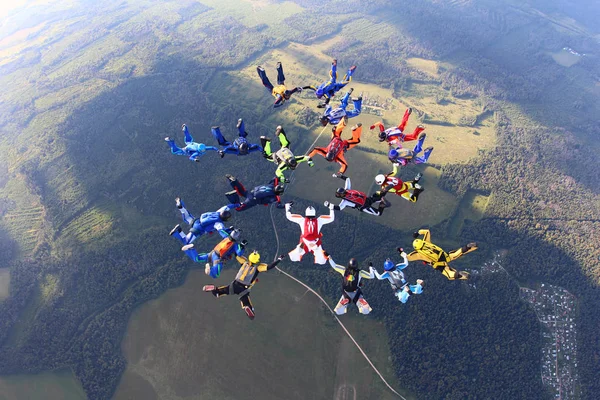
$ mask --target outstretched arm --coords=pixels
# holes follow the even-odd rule
[[[285,206],[286,214],[286,218],[292,222],[293,222],[300,225],[303,223],[304,219],[305,218],[300,215],[291,213],[291,207],[293,203],[286,203]]]
[[[367,279],[371,279],[375,278],[375,271],[371,264],[369,267],[369,272],[362,270],[360,270],[360,276],[363,278]]]
[[[430,231],[427,229],[420,229],[418,232],[419,235],[423,235],[424,236],[423,240],[426,242],[431,242],[431,238]]]
[[[335,263],[331,257],[329,257],[329,262],[331,267],[337,272],[343,275],[345,271],[345,267],[343,266],[341,266]]]

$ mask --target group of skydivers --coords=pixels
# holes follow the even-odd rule
[[[413,251],[407,254],[399,247],[400,262],[396,264],[389,257],[384,263],[384,272],[380,275],[370,262],[368,272],[360,269],[356,258],[351,258],[347,266],[338,265],[322,247],[322,226],[334,222],[335,211],[350,207],[378,217],[392,204],[384,197],[389,193],[394,193],[411,202],[416,202],[423,188],[419,183],[421,174],[406,183],[397,177],[399,167],[412,163],[426,163],[434,147],[427,147],[420,156],[426,136],[423,125],[418,125],[412,133],[404,134],[405,128],[412,110],[407,108],[400,125],[386,129],[381,121],[369,128],[378,128],[379,141],[388,143],[388,159],[394,164],[391,173],[377,175],[374,180],[381,189],[370,195],[351,188],[351,179],[344,175],[348,167],[345,157],[346,151],[361,143],[362,126],[359,122],[351,128],[351,138],[342,140],[342,133],[349,119],[361,114],[362,97],[352,98],[353,110],[347,110],[353,88],[345,93],[336,109],[329,104],[335,94],[351,82],[356,66],[350,67],[341,81],[337,81],[337,60],[333,60],[328,80],[317,86],[297,87],[291,90],[286,88],[282,63],[277,63],[277,85],[272,85],[261,65],[256,69],[263,84],[275,98],[274,107],[280,107],[295,93],[311,89],[322,102],[316,107],[325,109],[319,120],[323,126],[332,125],[331,141],[327,147],[315,147],[306,155],[296,156],[290,149],[290,143],[283,128],[278,126],[275,133],[280,145],[278,151],[273,151],[270,138],[260,136],[260,145],[248,142],[244,121],[240,118],[237,123],[238,137],[232,142],[226,139],[218,127],[212,127],[211,132],[220,148],[194,142],[186,124],[182,126],[186,146],[180,149],[172,138],[165,138],[173,154],[188,156],[190,160],[198,162],[207,151],[215,151],[223,158],[227,153],[241,156],[260,151],[266,159],[276,164],[275,177],[268,183],[248,190],[235,176],[225,175],[232,189],[225,194],[229,203],[216,211],[203,213],[198,219],[189,212],[180,198],[176,198],[176,204],[185,222],[191,227],[186,234],[178,224],[169,233],[183,244],[182,250],[195,262],[205,263],[205,273],[213,278],[218,278],[225,261],[235,256],[241,266],[233,282],[223,286],[207,285],[202,288],[217,297],[232,294],[238,295],[243,309],[250,319],[254,319],[255,313],[249,297],[250,291],[257,280],[258,274],[276,267],[286,256],[282,254],[270,264],[260,262],[260,254],[255,250],[244,257],[247,240],[241,240],[241,230],[224,226],[232,216],[232,209],[241,212],[260,204],[267,205],[274,203],[279,208],[285,208],[287,219],[299,225],[301,232],[299,243],[288,255],[292,262],[300,262],[306,253],[312,253],[316,264],[328,264],[343,276],[342,295],[335,308],[337,315],[345,314],[351,302],[356,304],[360,313],[367,314],[372,310],[361,291],[362,279],[388,280],[398,300],[405,304],[411,294],[422,294],[424,281],[418,278],[415,285],[408,284],[402,271],[410,261],[421,261],[439,271],[450,280],[467,280],[470,274],[451,268],[448,263],[478,248],[473,242],[449,253],[431,242],[430,230],[422,229],[414,233]],[[314,166],[313,157],[318,154],[328,161],[340,163],[340,170],[332,176],[345,180],[344,187],[337,188],[335,196],[342,200],[337,206],[325,200],[324,205],[330,209],[329,215],[316,216],[315,208],[307,207],[303,216],[291,212],[293,201],[283,204],[280,197],[284,192],[286,183],[290,182],[283,172],[287,170],[295,170],[299,164],[305,162],[310,166]],[[216,232],[223,238],[209,253],[198,253],[194,244],[196,238]],[[403,148],[403,142],[417,140],[417,145],[411,150]]]

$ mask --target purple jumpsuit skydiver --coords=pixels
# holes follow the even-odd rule
[[[335,58],[332,63],[330,73],[329,71],[330,78],[328,81],[321,83],[318,87],[308,86],[303,89],[311,89],[315,91],[315,94],[318,99],[325,97],[325,101],[318,106],[319,108],[323,108],[329,103],[331,99],[335,94],[337,92],[347,85],[352,79],[352,75],[356,68],[354,65],[350,67],[343,78],[341,82],[337,82],[337,61]]]
[[[425,149],[422,156],[418,156],[422,149],[426,135],[425,133],[421,133],[415,146],[412,150],[407,149],[403,148],[399,143],[398,146],[400,147],[390,149],[388,153],[388,158],[392,163],[396,163],[400,165],[405,166],[410,163],[419,164],[427,162],[430,155],[433,150],[433,147],[429,147]]]
[[[188,156],[191,161],[199,162],[199,158],[203,155],[209,150],[218,151],[216,147],[211,146],[207,146],[202,143],[198,143],[194,142],[192,137],[186,125],[184,123],[182,126],[182,130],[184,134],[184,140],[186,144],[185,148],[180,148],[176,145],[174,140],[170,137],[166,137],[165,140],[169,145],[171,149],[172,154],[179,155],[183,155]]]
[[[248,134],[245,130],[245,122],[240,118],[237,123],[238,134],[238,138],[235,139],[233,143],[229,142],[222,134],[219,127],[215,126],[210,129],[213,136],[217,141],[220,146],[224,146],[219,152],[222,159],[227,154],[234,154],[240,156],[246,155],[250,153],[263,150],[261,146],[257,144],[250,144],[246,138]]]
[[[327,105],[324,114],[321,116],[320,121],[323,126],[327,126],[327,124],[337,125],[344,117],[351,118],[358,116],[361,112],[362,100],[362,96],[356,98],[352,98],[354,109],[347,111],[348,103],[351,94],[354,89],[350,89],[342,98],[340,101],[340,107],[333,109],[331,105]]]
[[[284,206],[281,202],[280,196],[284,191],[283,185],[279,184],[279,180],[277,177],[272,179],[268,184],[254,187],[253,189],[249,191],[233,176],[228,174],[226,177],[229,181],[231,186],[234,190],[226,193],[227,199],[232,203],[236,203],[241,204],[235,209],[238,211],[243,211],[260,204],[267,206],[272,203],[277,203],[277,208],[284,208]],[[244,201],[241,201],[241,197],[245,197]]]

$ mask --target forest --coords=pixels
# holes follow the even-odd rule
[[[6,88],[0,107],[0,266],[10,267],[10,296],[0,302],[0,374],[30,373],[71,367],[90,399],[110,399],[126,366],[120,345],[133,309],[183,283],[193,264],[183,257],[168,232],[179,219],[172,200],[176,195],[189,200],[196,213],[220,207],[228,188],[223,168],[173,159],[162,142],[165,132],[176,136],[183,121],[197,137],[209,140],[208,128],[219,121],[231,136],[237,116],[243,116],[253,138],[273,130],[274,113],[252,93],[229,94],[216,84],[237,69],[253,63],[260,55],[292,41],[307,45],[340,34],[344,39],[326,51],[327,56],[351,60],[360,66],[360,80],[392,89],[398,99],[411,92],[417,83],[430,82],[446,90],[448,99],[478,98],[484,112],[493,114],[496,145],[468,162],[442,165],[439,187],[461,199],[470,189],[492,195],[482,220],[467,222],[456,237],[449,236],[450,219],[429,228],[446,249],[477,240],[480,250],[460,260],[461,268],[476,270],[498,250],[508,250],[502,262],[512,276],[475,274],[471,284],[444,281],[435,270],[419,265],[407,269],[408,276],[426,280],[426,293],[401,306],[386,285],[368,282],[364,289],[376,313],[370,317],[384,320],[399,385],[420,399],[550,398],[539,380],[541,330],[532,309],[519,299],[517,283],[544,282],[564,287],[577,295],[580,399],[596,399],[600,390],[597,373],[600,368],[600,249],[600,166],[597,118],[600,114],[600,95],[593,88],[600,76],[600,46],[591,34],[594,22],[579,6],[568,11],[583,27],[534,14],[534,6],[549,14],[560,1],[486,4],[423,1],[333,1],[295,0],[303,11],[255,24],[197,2],[166,2],[158,8],[143,0],[111,6],[82,1],[76,8],[60,12],[39,9],[26,25],[28,29],[46,23],[29,41],[45,35],[54,39],[23,49],[16,58],[0,63],[0,80]],[[326,246],[339,252],[341,264],[351,253],[366,265],[399,246],[409,247],[412,232],[397,231],[350,211],[336,216],[336,228],[353,235],[327,235]],[[281,267],[308,283],[333,302],[339,295],[339,279],[334,275],[287,263]],[[265,258],[274,256],[272,229],[252,230],[264,222],[265,210],[234,221],[264,247]],[[309,109],[291,111],[294,146],[305,147],[317,125]],[[548,54],[567,45],[588,54],[574,66],[565,69]],[[259,183],[264,177],[252,159],[239,159],[234,162],[244,181]],[[439,61],[437,77],[429,75],[406,62],[411,56]],[[42,209],[40,218],[15,225],[6,216],[30,212],[34,206]],[[296,230],[282,230],[282,243],[296,243]],[[276,224],[287,224],[282,213],[273,209]],[[301,211],[307,201],[289,197]],[[258,81],[248,85],[257,92],[263,90]],[[52,25],[65,27],[54,33]]]

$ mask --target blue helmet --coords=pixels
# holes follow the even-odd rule
[[[393,262],[388,258],[384,263],[384,269],[387,271],[391,271],[395,269],[395,266]]]
[[[324,88],[322,85],[315,90],[316,97],[320,99],[324,94]]]
[[[399,152],[395,149],[391,149],[388,154],[388,158],[391,160],[396,160],[399,156]]]

